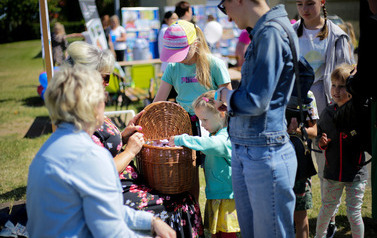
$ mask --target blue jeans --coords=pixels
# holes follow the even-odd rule
[[[293,189],[297,167],[297,162],[294,149],[290,142],[281,145],[269,146],[246,146],[232,143],[232,179],[237,212],[242,237],[272,238],[295,237],[294,230],[294,221],[293,216],[295,205],[295,196]]]

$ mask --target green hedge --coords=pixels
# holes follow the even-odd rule
[[[28,24],[22,25],[16,28],[10,29],[4,24],[0,24],[0,32],[2,32],[5,34],[0,34],[0,43],[12,42],[17,41],[30,40],[35,39],[39,39],[41,35],[40,32],[40,24],[38,23],[30,23]],[[60,22],[65,26],[65,30],[67,34],[74,33],[79,33],[85,31],[85,22],[83,19],[82,21],[68,22]],[[51,31],[54,24],[54,22],[50,22],[50,27]]]

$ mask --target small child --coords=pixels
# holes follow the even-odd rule
[[[231,143],[228,136],[226,124],[227,122],[227,116],[225,112],[219,112],[215,107],[214,97],[215,91],[212,90],[202,94],[194,101],[193,106],[195,113],[202,123],[202,126],[210,133],[209,137],[190,136],[186,134],[171,137],[169,142],[171,146],[177,145],[180,146],[185,146],[194,150],[203,152],[206,156],[204,163],[204,168],[206,183],[206,188],[205,190],[207,199],[205,211],[205,226],[211,233],[213,237],[236,237],[236,232],[240,232],[233,194],[231,175]]]
[[[346,64],[342,64],[335,69],[331,75],[331,95],[335,103],[327,107],[321,115],[318,124],[317,142],[320,148],[325,151],[325,160],[322,205],[317,219],[316,232],[316,237],[326,237],[326,232],[330,219],[335,213],[338,204],[340,200],[344,187],[346,191],[346,196],[347,216],[350,223],[352,233],[352,237],[364,237],[364,225],[361,214],[361,209],[368,175],[365,163],[365,157],[359,133],[353,123],[345,123],[346,120],[338,120],[340,113],[344,116],[346,112],[350,118],[355,112],[347,111],[348,108],[352,108],[352,104],[356,102],[346,90],[346,81],[354,67]]]

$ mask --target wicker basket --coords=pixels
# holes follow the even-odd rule
[[[191,189],[195,173],[196,165],[196,156],[194,151],[185,147],[159,147],[145,144],[140,152],[136,157],[138,167],[144,178],[150,187],[165,194],[177,194],[187,191]],[[179,135],[184,133],[192,135],[192,131],[190,119],[187,113],[182,107],[175,103],[169,102],[156,102],[147,106],[144,113],[137,122],[143,129],[144,139],[148,141],[167,139],[171,136],[175,135]]]

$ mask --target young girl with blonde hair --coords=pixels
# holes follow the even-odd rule
[[[200,95],[193,104],[194,111],[202,123],[202,126],[210,133],[209,137],[190,136],[186,134],[182,135],[178,135],[170,138],[170,145],[174,145],[185,146],[194,150],[203,152],[206,156],[204,164],[204,169],[206,182],[206,186],[205,190],[207,199],[205,213],[205,227],[209,230],[213,237],[228,237],[226,238],[237,237],[235,232],[240,232],[235,205],[231,176],[231,144],[227,130],[227,114],[223,111],[221,112],[216,109],[214,99],[215,90],[213,90]]]
[[[201,135],[200,130],[199,122],[191,105],[194,100],[203,93],[211,90],[215,90],[221,87],[226,87],[231,89],[230,77],[224,62],[222,60],[211,55],[203,34],[200,28],[189,22],[184,20],[179,20],[168,27],[163,38],[163,48],[160,57],[162,61],[169,62],[162,77],[160,87],[153,102],[166,100],[173,86],[177,93],[176,101],[190,114],[194,135]],[[199,195],[199,183],[197,178],[192,191],[195,198],[198,199]],[[197,165],[201,163],[197,157]]]
[[[161,60],[170,63],[167,67],[162,79],[161,84],[154,101],[161,101],[166,100],[171,89],[174,87],[178,94],[177,101],[190,115],[194,115],[194,111],[191,104],[198,96],[207,91],[221,87],[227,87],[231,88],[230,81],[230,77],[224,62],[217,58],[211,55],[203,33],[200,28],[189,22],[184,20],[179,20],[171,25],[166,31],[163,38],[163,47],[161,53]]]
[[[63,63],[66,56],[66,52],[65,52],[68,46],[68,43],[66,39],[66,34],[65,30],[64,25],[58,22],[57,21],[54,25],[51,38],[51,42],[53,57],[53,61],[55,66],[59,66]]]

